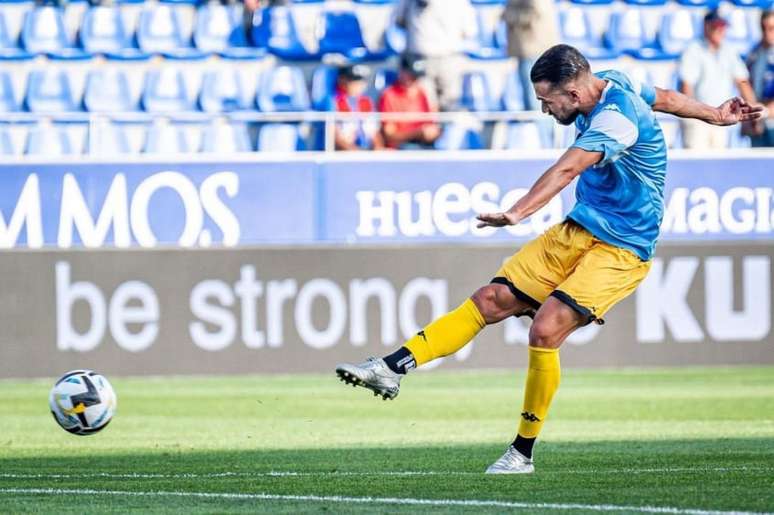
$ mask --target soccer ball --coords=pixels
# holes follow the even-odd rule
[[[105,428],[111,420],[115,412],[117,401],[113,388],[105,377],[91,370],[75,370],[67,373],[60,378],[52,388],[49,397],[50,408],[56,422],[65,430],[76,435],[87,435],[95,433]]]

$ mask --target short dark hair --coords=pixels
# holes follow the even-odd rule
[[[545,51],[537,60],[531,69],[530,78],[533,83],[544,81],[548,82],[554,87],[561,86],[585,73],[590,73],[591,69],[589,64],[585,57],[575,48],[569,45],[564,44],[560,44],[552,47]]]
[[[773,16],[774,16],[774,9],[767,9],[762,11],[760,19],[761,26],[764,24],[768,17]]]

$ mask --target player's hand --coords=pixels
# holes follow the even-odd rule
[[[765,109],[763,105],[750,105],[743,99],[739,97],[734,97],[721,104],[718,108],[718,118],[715,120],[714,125],[725,126],[733,125],[742,122],[757,120],[763,117]]]
[[[515,225],[519,221],[512,213],[504,212],[499,213],[484,213],[480,214],[476,217],[479,222],[476,228],[493,227],[502,227],[510,225]]]

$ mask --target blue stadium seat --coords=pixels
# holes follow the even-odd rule
[[[9,112],[16,112],[21,110],[21,106],[15,93],[10,72],[4,70],[0,70],[0,112],[6,113]]]
[[[649,39],[642,12],[638,9],[626,9],[628,10],[612,13],[610,20],[610,25],[605,35],[605,39],[608,46],[613,49],[621,51],[636,51],[645,47],[654,47],[654,42]]]
[[[720,4],[720,0],[677,0],[678,4],[690,7],[699,7],[709,9],[716,8]]]
[[[295,124],[279,123],[270,123],[264,125],[261,129],[258,136],[257,150],[261,152],[292,152],[305,150],[305,145],[299,130],[299,126]]]
[[[770,9],[774,6],[774,2],[771,0],[731,0],[732,4],[740,7],[751,8]]]
[[[190,46],[189,42],[184,39],[181,28],[181,20],[178,12],[168,5],[162,5],[152,8],[148,8],[142,11],[139,18],[136,37],[140,50],[149,53],[160,53],[172,58],[193,58],[202,54]]]
[[[123,123],[108,123],[100,126],[98,130],[89,130],[87,146],[88,153],[92,155],[111,156],[115,155],[128,154],[132,152],[129,142],[129,139]]]
[[[435,143],[434,147],[438,150],[478,150],[483,148],[481,138],[478,132],[472,129],[469,125],[461,123],[449,123],[444,126],[442,134]]]
[[[125,29],[120,10],[116,7],[108,6],[97,6],[86,11],[80,29],[80,38],[81,46],[86,50],[93,53],[99,53],[116,52],[132,46],[132,40],[131,35]]]
[[[353,11],[326,11],[321,15],[320,24],[321,36],[319,40],[319,51],[320,55],[329,54],[341,54],[352,60],[370,59],[379,60],[388,57],[388,51],[377,53],[371,53],[364,43],[361,27],[357,17]]]
[[[8,22],[2,10],[0,10],[0,57],[6,60],[20,58],[29,58],[33,55],[18,47],[18,40],[15,36],[14,37],[9,29]]]
[[[149,154],[177,154],[189,152],[188,144],[186,140],[185,135],[181,127],[171,124],[162,123],[153,125],[149,128],[143,152]]]
[[[525,98],[525,93],[521,81],[517,72],[513,71],[507,75],[502,98],[503,109],[507,111],[522,111],[526,109]]]
[[[477,10],[477,36],[474,42],[475,48],[469,49],[467,54],[474,59],[482,59],[486,60],[493,59],[503,59],[507,58],[507,28],[505,23],[502,19],[496,24],[493,30],[488,28],[481,10]]]
[[[196,48],[205,52],[222,52],[233,46],[243,47],[247,45],[246,37],[242,25],[241,13],[238,9],[216,4],[209,4],[199,7],[197,15],[193,36]]]
[[[261,78],[259,92],[256,98],[256,104],[259,109],[264,112],[291,111],[304,111],[310,109],[310,102],[303,73],[299,68],[288,66],[280,66],[264,73]]]
[[[21,33],[21,39],[26,50],[33,53],[39,53],[56,52],[69,46],[64,23],[63,10],[58,7],[47,6],[33,9],[27,12]]]
[[[362,4],[379,5],[383,5],[396,3],[400,0],[353,0],[355,4],[356,3]]]
[[[585,9],[581,7],[571,7],[560,12],[560,28],[563,42],[581,49],[599,45],[597,39],[593,32],[590,19]]]
[[[131,98],[129,83],[125,72],[121,70],[98,68],[89,71],[86,81],[83,103],[87,111],[94,112],[130,112],[139,110],[139,104]]]
[[[392,68],[379,68],[374,74],[371,81],[370,90],[377,94],[375,96],[380,95],[383,90],[393,84],[397,79],[398,75],[398,71]]]
[[[181,71],[171,68],[163,68],[149,71],[146,77],[146,82],[142,97],[142,104],[145,111],[150,112],[181,112],[194,110],[195,106],[193,101],[188,94],[185,83],[185,79]]]
[[[251,109],[252,99],[246,95],[239,75],[235,69],[212,71],[205,73],[202,82],[199,98],[199,105],[202,111],[209,112],[227,112]]]
[[[246,152],[252,151],[249,135],[246,125],[242,123],[223,123],[215,122],[205,128],[202,140],[201,152],[210,153],[223,153]]]
[[[49,68],[44,70],[36,70],[31,72],[28,78],[26,98],[26,107],[30,112],[52,113],[74,111],[81,111],[80,104],[75,97],[68,74],[61,70]]]
[[[34,127],[29,131],[26,144],[25,153],[30,155],[51,156],[74,155],[76,151],[72,142],[66,130],[60,127],[48,125],[39,125]]]
[[[642,6],[662,6],[666,4],[666,0],[624,0],[624,2],[631,5]]]
[[[464,73],[462,80],[462,92],[460,101],[461,107],[473,112],[484,112],[498,110],[500,106],[493,98],[487,77],[482,71]]]
[[[611,4],[616,0],[570,0],[571,3],[581,5],[604,5]]]
[[[675,54],[681,54],[691,42],[701,35],[700,20],[695,13],[689,10],[678,10],[676,11],[666,12],[662,17],[658,34],[658,42],[661,49],[668,53]]]
[[[744,9],[740,8],[735,8],[725,13],[725,18],[729,21],[729,25],[726,35],[726,44],[730,45],[742,54],[746,54],[756,42],[754,34],[754,28]]]
[[[505,148],[510,150],[519,149],[531,150],[545,148],[547,147],[542,140],[540,128],[536,122],[515,122],[508,124],[506,143]]]
[[[333,110],[332,98],[335,90],[338,72],[336,68],[324,65],[316,68],[313,73],[312,77],[311,94],[311,100],[312,108],[319,111],[329,111]]]
[[[289,60],[314,60],[318,58],[318,54],[309,52],[300,41],[293,16],[292,9],[286,6],[276,6],[263,9],[260,16],[255,16],[252,34],[253,41],[256,46],[266,48],[273,54],[282,59]]]
[[[0,126],[0,155],[4,155],[6,156],[15,154],[15,149],[11,137],[10,133],[5,126]]]

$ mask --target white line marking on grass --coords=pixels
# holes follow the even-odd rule
[[[93,478],[116,479],[178,479],[260,477],[311,477],[386,476],[483,476],[483,470],[479,472],[471,471],[327,471],[301,472],[297,471],[233,472],[193,473],[121,473],[101,472],[76,474],[42,473],[33,474],[25,473],[0,473],[0,479],[88,479]],[[733,467],[700,467],[629,469],[617,469],[549,470],[539,471],[539,475],[558,474],[649,474],[690,472],[697,473],[720,472],[753,472],[757,471],[774,472],[772,467],[737,466]]]
[[[94,495],[140,497],[166,497],[244,500],[326,502],[348,504],[373,504],[476,507],[486,507],[557,510],[582,510],[608,512],[618,512],[657,513],[687,515],[758,515],[754,512],[730,511],[720,511],[651,506],[602,505],[571,503],[536,503],[488,500],[422,499],[414,498],[364,497],[301,495],[286,495],[259,493],[191,492],[179,491],[130,491],[82,489],[32,488],[0,488],[0,494],[51,495]]]

